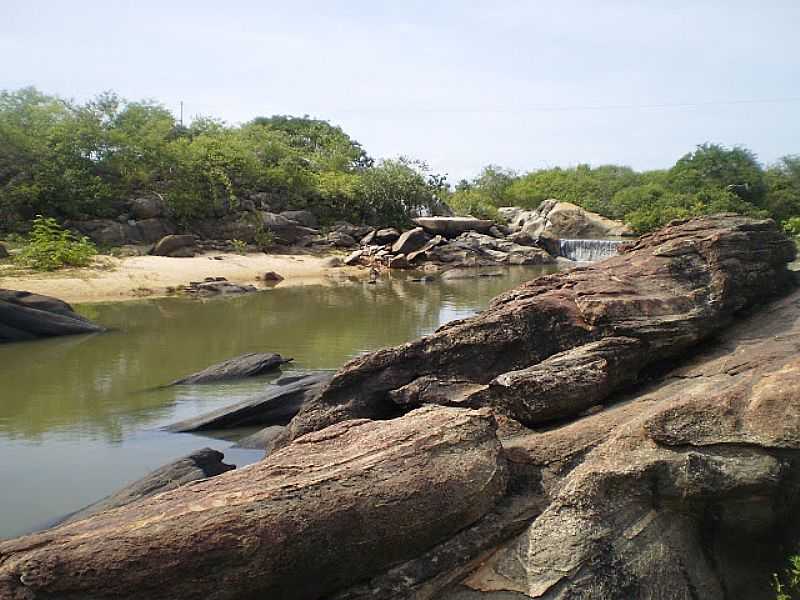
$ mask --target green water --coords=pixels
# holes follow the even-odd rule
[[[210,446],[225,452],[227,462],[240,465],[258,460],[262,453],[229,448],[239,435],[235,432],[216,437],[162,432],[163,425],[244,399],[257,392],[272,376],[226,384],[155,389],[162,384],[217,362],[249,351],[275,351],[295,359],[291,369],[336,369],[347,360],[367,351],[404,342],[428,333],[445,322],[474,314],[498,293],[542,273],[542,269],[518,267],[505,271],[501,277],[420,283],[401,278],[384,279],[374,286],[360,281],[343,281],[335,285],[280,288],[240,297],[200,301],[178,298],[76,306],[81,313],[110,328],[110,333],[0,345],[0,538],[19,535],[92,502],[153,469],[201,447]]]

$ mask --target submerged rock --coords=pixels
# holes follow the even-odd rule
[[[221,408],[211,412],[170,425],[165,429],[175,432],[191,432],[205,430],[216,430],[256,426],[286,425],[297,413],[305,402],[311,399],[331,378],[332,372],[316,372],[282,377],[266,387],[263,393],[233,405]]]
[[[224,454],[210,448],[203,448],[173,462],[161,467],[142,478],[130,484],[99,501],[71,514],[59,523],[69,523],[81,520],[100,512],[127,505],[131,503],[181,486],[191,482],[215,476],[236,468],[223,462]]]
[[[105,329],[75,312],[70,305],[58,299],[23,291],[0,289],[0,343],[30,340],[40,338],[77,334],[101,332]]]
[[[279,369],[281,365],[291,362],[291,358],[287,359],[276,353],[248,353],[211,366],[201,371],[175,381],[169,385],[200,384],[212,383],[227,380],[250,377]]]

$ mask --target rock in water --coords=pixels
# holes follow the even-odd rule
[[[248,353],[211,366],[201,371],[175,381],[170,385],[195,384],[202,384],[254,376],[278,369],[281,365],[291,362],[291,358],[285,359],[281,355],[273,353]]]
[[[428,407],[391,422],[349,421],[300,439],[261,462],[37,534],[0,543],[0,598],[186,599],[197,598],[220,600],[251,598],[317,600],[422,553],[482,518],[506,491],[508,472],[495,435],[495,421],[487,412]]]
[[[68,516],[62,523],[69,523],[81,520],[97,513],[129,504],[135,501],[173,489],[191,482],[215,476],[236,468],[221,461],[225,457],[221,452],[208,448],[203,448],[158,469],[119,490],[111,495]]]
[[[785,266],[795,256],[795,248],[772,221],[759,221],[729,214],[676,222],[621,249],[623,254],[592,265],[536,279],[496,298],[486,311],[471,318],[447,324],[431,335],[404,345],[367,354],[345,365],[316,399],[306,404],[290,425],[280,443],[347,418],[388,418],[400,410],[392,396],[446,404],[491,405],[531,424],[556,417],[547,410],[550,372],[555,378],[551,385],[560,386],[556,370],[565,364],[592,365],[594,385],[588,385],[583,407],[600,402],[619,386],[631,383],[645,366],[684,354],[686,349],[711,336],[730,323],[736,312],[787,290],[795,279]],[[541,362],[556,354],[596,342],[609,336],[634,340],[614,347],[613,360],[598,347],[589,346],[575,356],[552,361],[550,370]],[[519,405],[519,395],[535,379],[538,396],[528,395],[529,408]],[[442,389],[453,389],[453,399],[444,398]],[[485,392],[473,386],[487,386]]]
[[[103,328],[74,312],[70,305],[58,299],[22,291],[0,289],[0,343],[76,334],[103,332]]]
[[[303,404],[317,394],[325,384],[329,382],[332,376],[331,371],[281,377],[272,384],[268,385],[264,392],[254,397],[230,406],[224,407],[206,414],[175,423],[167,427],[167,430],[175,432],[193,432],[205,430],[216,430],[257,426],[286,425],[297,413]]]

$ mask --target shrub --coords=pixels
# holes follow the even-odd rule
[[[800,554],[790,557],[789,562],[790,566],[782,577],[777,574],[773,574],[773,587],[776,593],[776,600],[796,600],[800,599]]]
[[[471,216],[482,219],[499,220],[499,213],[497,207],[480,190],[474,189],[464,189],[454,192],[448,199],[447,203],[457,215],[466,216]]]
[[[54,270],[67,266],[84,266],[89,264],[92,258],[97,252],[95,245],[87,237],[77,237],[71,232],[61,228],[53,218],[46,218],[38,214],[33,223],[32,231],[29,238],[17,256],[17,260],[23,265],[37,270],[48,271]]]

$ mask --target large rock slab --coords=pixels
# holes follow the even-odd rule
[[[190,257],[194,255],[195,251],[195,236],[188,234],[178,234],[174,235],[168,235],[159,240],[151,250],[150,254],[158,256],[177,257]]]
[[[0,289],[0,343],[76,334],[101,332],[105,329],[75,312],[70,305],[58,299],[23,291]]]
[[[623,396],[609,409],[546,432],[520,436],[506,443],[506,455],[517,470],[533,469],[552,501],[522,534],[500,547],[484,565],[476,568],[448,598],[498,598],[516,593],[521,598],[583,598],[615,600],[668,598],[682,600],[740,598],[774,600],[770,574],[782,568],[789,548],[794,548],[800,532],[796,517],[800,504],[800,384],[800,292],[796,292],[730,329],[710,348],[636,394]]]
[[[572,361],[595,365],[598,386],[587,385],[587,404],[599,402],[616,388],[636,380],[640,372],[648,366],[683,354],[687,349],[719,332],[743,309],[786,291],[795,280],[785,265],[795,257],[795,245],[783,235],[773,221],[760,221],[732,215],[722,215],[677,222],[624,248],[621,255],[599,263],[536,279],[496,298],[486,311],[472,318],[453,322],[417,341],[364,355],[343,366],[319,397],[306,404],[288,428],[282,442],[346,418],[388,418],[399,411],[390,394],[418,380],[417,403],[444,403],[441,390],[452,387],[457,401],[465,386],[488,385],[505,373],[508,385],[494,385],[492,397],[485,402],[519,417],[514,381],[525,381],[511,373],[531,368],[552,356],[609,337],[631,338],[633,343],[617,348],[625,354],[612,358],[590,347]],[[547,403],[547,373],[528,373],[541,382],[542,397],[535,404]],[[543,408],[537,408],[542,421],[557,417]],[[442,385],[430,386],[431,377]],[[425,389],[435,390],[428,399]]]
[[[140,479],[127,485],[109,496],[69,515],[61,523],[69,523],[81,520],[100,512],[127,505],[131,503],[181,486],[191,482],[215,476],[236,468],[223,462],[224,454],[210,448],[203,448],[159,468]]]
[[[481,233],[488,233],[495,225],[494,221],[469,217],[420,217],[413,220],[415,223],[421,227],[427,232],[433,235],[441,235],[447,238],[455,237],[467,231],[473,231]]]
[[[515,207],[501,208],[499,213],[507,219],[509,226],[516,231],[523,231],[534,237],[544,234],[549,234],[558,238],[602,238],[634,235],[633,231],[624,223],[607,218],[570,203],[551,199],[543,201],[535,210],[526,210]]]
[[[195,417],[175,423],[167,427],[167,430],[177,432],[191,432],[207,430],[216,430],[257,426],[286,425],[299,411],[302,405],[316,395],[332,376],[332,372],[319,372],[300,375],[284,376],[267,386],[264,392],[235,404]]]
[[[213,600],[260,598],[318,600],[422,553],[478,521],[491,510],[506,491],[508,473],[495,432],[495,420],[486,412],[433,407],[417,410],[393,422],[349,421],[297,440],[261,462],[37,534],[0,543],[0,598],[176,599],[199,598]]]
[[[395,254],[407,254],[416,251],[423,247],[428,240],[428,236],[422,227],[417,227],[401,234],[399,238],[394,243],[391,250]]]
[[[291,358],[283,358],[280,354],[272,353],[247,353],[210,366],[203,370],[174,381],[171,385],[216,383],[220,381],[244,378],[260,375],[277,369],[292,360]]]

